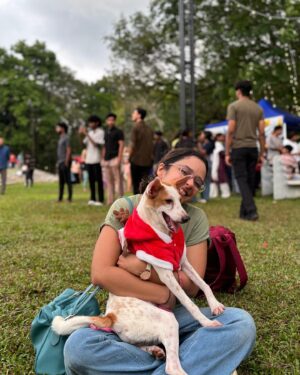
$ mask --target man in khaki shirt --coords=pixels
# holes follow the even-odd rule
[[[263,157],[265,145],[264,126],[263,112],[261,107],[254,102],[250,97],[252,86],[250,81],[240,81],[235,86],[237,100],[229,105],[227,111],[228,128],[226,140],[226,148],[225,159],[227,164],[233,166],[234,174],[237,181],[242,198],[240,209],[240,218],[246,220],[257,220],[258,216],[257,209],[253,198],[255,191],[255,170],[258,160]],[[260,143],[260,154],[258,154],[257,141]]]
[[[148,176],[151,172],[152,167],[153,163],[153,131],[144,121],[147,113],[145,109],[140,108],[136,108],[132,114],[132,120],[134,123],[131,134],[130,164],[133,188],[133,193],[138,195],[139,191],[139,185],[142,179]]]

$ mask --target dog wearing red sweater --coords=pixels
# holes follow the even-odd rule
[[[145,261],[153,267],[161,280],[202,326],[207,327],[217,327],[222,325],[216,320],[210,320],[202,314],[199,309],[186,294],[177,281],[173,272],[180,269],[204,292],[213,315],[220,315],[224,310],[224,306],[217,301],[210,288],[193,268],[187,259],[183,232],[179,224],[190,220],[180,201],[180,196],[176,187],[162,183],[159,178],[155,178],[147,187],[137,207],[127,221],[124,228],[119,231],[121,246],[136,254],[139,259]],[[79,328],[92,325],[101,328],[111,328],[123,341],[137,345],[142,349],[160,358],[166,357],[166,374],[171,375],[187,375],[179,362],[179,345],[178,324],[173,313],[160,308],[151,303],[132,297],[119,297],[110,292],[105,315],[100,317],[76,316],[66,320],[59,316],[53,319],[52,330],[61,335],[68,335]],[[157,344],[164,344],[165,353]]]

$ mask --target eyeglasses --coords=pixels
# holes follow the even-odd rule
[[[200,176],[194,174],[194,172],[191,168],[186,165],[174,164],[167,164],[170,166],[175,166],[181,174],[183,177],[188,176],[189,176],[194,179],[193,180],[195,188],[200,192],[202,192],[205,190],[205,186],[204,182]]]

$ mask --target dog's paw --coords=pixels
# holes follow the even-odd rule
[[[157,359],[158,359],[162,360],[166,358],[166,357],[165,353],[163,349],[157,346],[154,346],[152,351],[151,354]]]
[[[219,303],[217,305],[213,306],[213,308],[211,310],[213,315],[217,316],[218,315],[219,315],[223,313],[225,309],[225,306],[223,304]]]
[[[209,325],[206,325],[206,327],[220,327],[224,325],[220,322],[216,320],[211,320]]]
[[[155,345],[150,345],[152,346],[141,346],[140,348],[153,356],[157,359],[159,359],[161,360],[166,358],[165,351],[161,348],[160,347]]]

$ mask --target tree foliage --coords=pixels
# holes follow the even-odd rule
[[[13,46],[10,52],[0,48],[0,132],[6,139],[15,153],[28,151],[35,155],[39,167],[55,170],[57,136],[55,132],[55,124],[60,121],[65,121],[71,126],[73,153],[80,152],[81,147],[76,129],[83,123],[90,114],[95,113],[104,117],[111,108],[112,98],[105,90],[101,81],[91,85],[79,81],[74,78],[73,73],[59,64],[54,53],[48,50],[44,43],[38,42],[30,46],[22,41]]]
[[[195,0],[194,24],[195,30],[197,123],[200,129],[205,123],[224,119],[227,104],[234,99],[233,83],[238,79],[250,79],[254,84],[254,98],[258,99],[265,96],[272,100],[274,104],[295,112],[300,110],[298,103],[299,94],[297,74],[299,67],[300,42],[298,37],[300,30],[300,3],[293,0],[255,0],[250,1],[222,0]],[[168,131],[170,126],[178,129],[178,101],[179,71],[178,0],[153,0],[148,14],[137,13],[126,19],[122,18],[115,26],[115,33],[108,39],[116,61],[122,67],[119,72],[138,81],[138,90],[132,89],[133,93],[144,92],[150,97],[156,98],[160,104],[157,110],[164,119],[175,118],[171,123],[165,122]],[[171,105],[165,105],[165,97],[171,98]]]

